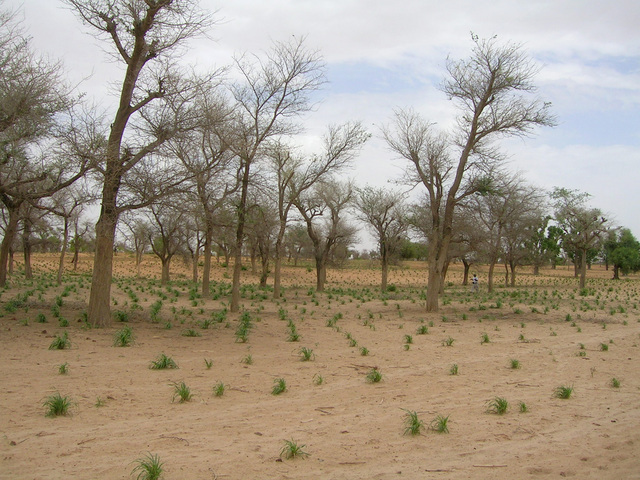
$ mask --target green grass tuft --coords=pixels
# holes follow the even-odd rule
[[[163,472],[163,464],[160,460],[159,456],[148,453],[146,457],[135,460],[136,466],[132,471],[132,475],[137,473],[136,480],[159,480]]]
[[[168,356],[163,353],[158,356],[158,358],[152,361],[149,368],[157,370],[166,369],[177,369],[178,367],[177,363],[169,356]]]
[[[56,393],[47,397],[43,404],[46,409],[45,415],[48,417],[64,416],[68,415],[71,404],[70,399],[66,396],[62,397],[58,391]]]
[[[70,347],[71,343],[68,337],[68,333],[66,331],[61,335],[57,335],[50,345],[48,350],[61,350],[66,349]]]
[[[508,408],[508,402],[505,398],[501,397],[496,397],[488,403],[487,412],[502,415],[506,413]]]
[[[285,440],[284,445],[280,453],[280,458],[290,459],[299,458],[304,458],[310,455],[303,450],[307,445],[298,445],[297,442],[293,440]]]
[[[418,417],[417,412],[404,409],[405,413],[405,428],[404,435],[419,435],[425,424]]]
[[[557,387],[554,391],[554,395],[556,398],[565,399],[569,399],[571,396],[573,392],[574,388],[573,386],[566,386],[562,385]]]

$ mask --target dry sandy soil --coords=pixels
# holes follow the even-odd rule
[[[390,273],[397,290],[381,296],[375,287],[380,272],[365,267],[329,272],[327,293],[313,294],[314,273],[303,267],[285,269],[286,297],[277,303],[254,286],[255,278],[247,271],[243,302],[252,324],[246,343],[237,341],[238,314],[231,314],[203,329],[204,321],[223,311],[227,296],[201,298],[192,294],[187,271],[174,266],[176,280],[166,289],[154,277],[160,270],[151,258],[145,260],[144,279],[135,279],[131,256],[117,255],[113,308],[126,313],[135,339],[130,347],[114,347],[114,334],[126,324],[116,321],[108,328],[90,329],[80,320],[88,297],[90,276],[69,274],[61,287],[41,271],[55,267],[54,257],[38,256],[36,281],[28,282],[16,275],[1,297],[0,406],[0,479],[133,479],[137,460],[150,453],[160,456],[166,479],[419,479],[531,478],[640,479],[640,318],[637,276],[614,283],[603,270],[589,272],[589,288],[582,296],[568,270],[547,271],[539,278],[523,272],[516,288],[498,288],[492,296],[482,290],[487,276],[480,267],[481,292],[475,294],[460,285],[460,272],[453,268],[441,313],[426,315],[421,297],[426,272],[422,264],[408,264]],[[73,401],[69,416],[46,417],[43,401],[56,391]],[[419,436],[404,435],[406,410],[415,411],[425,425]],[[296,441],[309,455],[304,458],[279,458],[286,439]],[[179,369],[151,370],[150,363],[162,353],[173,357]],[[191,401],[182,403],[173,398],[175,382],[185,382],[194,395]],[[65,330],[71,342],[70,349],[48,350],[50,343]],[[504,415],[488,412],[488,404],[498,396],[509,401]],[[448,416],[448,435],[428,428],[437,415]],[[216,266],[216,291],[226,292],[227,270]],[[51,308],[66,289],[59,314],[71,324],[62,329]],[[561,385],[575,387],[570,399],[555,398],[554,390]],[[277,396],[271,393],[276,377],[286,380],[287,391]],[[383,376],[379,383],[367,383],[366,374],[376,366]],[[157,323],[151,323],[151,305],[162,300]],[[219,381],[227,385],[223,396],[215,397],[212,389]],[[311,361],[301,361],[301,347],[314,350]],[[33,292],[23,305],[11,302],[29,290]],[[288,342],[292,323],[300,337],[298,342]],[[59,375],[59,365],[68,363],[68,373]],[[44,313],[48,323],[37,323],[37,314]],[[518,403],[525,402],[528,411],[521,414]],[[511,368],[511,359],[519,360],[520,368]],[[458,365],[458,375],[451,375],[452,364]],[[190,329],[201,336],[183,336]],[[91,268],[87,258],[81,269]],[[423,325],[429,333],[417,334]],[[251,354],[252,364],[242,362]],[[490,342],[481,343],[485,332]]]

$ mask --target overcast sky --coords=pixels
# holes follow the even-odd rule
[[[522,171],[528,181],[544,190],[559,186],[591,193],[591,205],[605,211],[618,224],[629,228],[640,238],[640,63],[640,0],[452,0],[444,1],[420,0],[235,0],[231,1],[201,0],[202,7],[216,12],[218,23],[211,33],[211,39],[195,41],[186,60],[204,67],[228,65],[234,53],[265,51],[273,40],[285,40],[293,36],[307,36],[307,46],[320,51],[327,64],[328,83],[321,93],[322,102],[306,120],[308,126],[306,142],[310,146],[326,125],[360,119],[373,135],[351,173],[359,184],[381,185],[398,177],[405,164],[392,156],[379,137],[379,126],[388,123],[395,107],[412,107],[428,119],[444,127],[452,122],[455,111],[437,87],[443,78],[446,58],[467,58],[472,46],[470,31],[482,37],[497,35],[500,40],[520,43],[542,68],[536,80],[542,100],[552,101],[559,126],[538,130],[533,138],[503,141],[513,169]],[[119,66],[109,62],[99,43],[58,0],[4,0],[4,8],[20,9],[36,49],[63,60],[69,75],[91,97],[107,106],[114,99],[108,96],[108,81],[120,81]]]

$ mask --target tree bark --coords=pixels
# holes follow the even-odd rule
[[[20,202],[10,206],[5,203],[9,216],[8,222],[5,228],[5,233],[0,248],[0,286],[5,286],[7,279],[7,267],[11,245],[15,238],[19,217],[19,209],[22,202]]]
[[[464,258],[462,258],[463,265],[464,267],[463,280],[462,285],[467,287],[468,283],[468,279],[470,267],[470,263]]]
[[[586,276],[587,252],[587,248],[583,248],[581,254],[580,277],[580,289],[584,289],[586,284]]]
[[[381,291],[384,292],[387,290],[388,276],[388,259],[386,253],[382,255],[381,262]]]
[[[211,261],[211,250],[213,233],[211,227],[207,226],[205,234],[204,248],[204,260],[202,276],[202,294],[205,298],[209,295],[210,291],[210,283]]]
[[[239,312],[240,288],[240,283],[242,267],[242,253],[244,238],[244,229],[245,225],[248,188],[250,176],[250,171],[251,159],[244,158],[245,164],[242,181],[241,196],[238,208],[238,224],[237,226],[234,253],[235,258],[232,283],[232,287],[230,309],[231,312]]]
[[[326,258],[325,254],[320,256],[315,256],[316,270],[317,283],[316,284],[316,291],[320,292],[324,291],[324,288],[326,280]]]
[[[496,262],[496,261],[492,259],[489,265],[488,279],[487,282],[488,293],[492,293],[493,291],[493,275]]]
[[[198,267],[199,257],[198,250],[196,247],[196,250],[193,255],[192,262],[192,280],[194,284],[198,284]]]
[[[111,322],[110,309],[110,299],[113,259],[113,249],[117,219],[115,212],[115,197],[113,197],[112,207],[108,213],[105,212],[105,204],[103,201],[103,210],[96,225],[96,242],[93,271],[88,311],[88,317],[89,321],[93,326],[100,327],[108,326]]]
[[[68,218],[64,216],[64,221],[63,238],[62,245],[59,262],[59,266],[57,276],[57,284],[61,285],[62,281],[62,277],[64,268],[64,263],[65,255],[67,250],[68,236]]]
[[[23,238],[23,242],[24,272],[26,279],[32,279],[33,277],[31,261],[31,252],[32,248],[31,241],[31,223],[28,218],[24,220],[22,240]]]
[[[171,256],[164,257],[166,258],[161,259],[162,266],[161,279],[161,283],[162,285],[166,285],[170,280],[170,270]]]

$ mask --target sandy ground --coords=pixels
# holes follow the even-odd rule
[[[167,289],[151,278],[135,279],[130,256],[118,255],[113,309],[126,312],[135,338],[131,347],[113,347],[114,333],[125,325],[117,322],[105,329],[88,329],[80,319],[89,291],[89,276],[69,275],[59,288],[51,278],[39,276],[31,283],[16,279],[0,298],[0,383],[0,479],[130,479],[137,460],[152,452],[162,459],[166,479],[438,479],[531,478],[640,479],[640,322],[638,277],[614,283],[603,270],[590,272],[589,291],[582,297],[568,270],[548,271],[538,278],[523,272],[516,288],[498,288],[493,296],[459,287],[460,272],[454,267],[440,314],[425,314],[421,297],[425,275],[424,264],[409,264],[390,273],[397,290],[381,297],[375,287],[380,272],[365,268],[329,271],[327,293],[313,294],[314,273],[305,267],[287,268],[285,298],[277,302],[251,284],[256,279],[247,271],[243,305],[253,324],[246,343],[237,342],[238,314],[227,314],[225,320],[202,329],[203,321],[222,311],[229,298],[201,298],[190,292],[190,282],[177,280]],[[44,399],[56,391],[72,400],[70,416],[45,417]],[[404,435],[405,410],[415,411],[426,426],[418,436]],[[281,459],[284,440],[294,440],[309,454],[306,458]],[[161,352],[174,358],[178,370],[150,370],[150,364]],[[185,404],[173,399],[175,382],[185,382],[194,395]],[[437,415],[448,416],[449,434],[437,433],[427,427]],[[504,416],[487,412],[493,398],[504,397],[510,405]],[[60,315],[70,321],[67,328],[60,327],[51,307],[66,288]],[[48,350],[53,338],[66,330],[72,348]],[[35,292],[13,313],[6,306],[22,292]],[[554,398],[554,390],[562,384],[575,387],[571,399]],[[276,377],[286,380],[287,391],[277,396],[271,393]],[[382,374],[381,383],[367,383],[366,374],[376,366]],[[157,324],[150,321],[151,304],[161,300]],[[151,258],[145,260],[145,276],[160,272]],[[55,266],[55,258],[42,257],[36,271]],[[215,397],[212,389],[219,381],[227,385],[223,396]],[[216,266],[215,279],[223,283],[230,272]],[[301,347],[314,350],[311,361],[301,361]],[[301,338],[288,342],[292,322]],[[68,374],[58,374],[59,365],[68,363]],[[176,278],[189,274],[176,264]],[[485,269],[479,269],[481,288],[486,281]],[[44,313],[48,323],[37,323],[37,313]],[[521,368],[511,369],[511,359],[519,360]],[[525,402],[529,412],[519,412],[519,402]],[[618,389],[610,385],[613,377],[620,381]],[[190,329],[201,336],[183,336]],[[485,332],[490,342],[480,343]],[[457,363],[458,375],[449,371]],[[422,325],[429,333],[417,334]],[[242,362],[251,354],[252,364]]]

